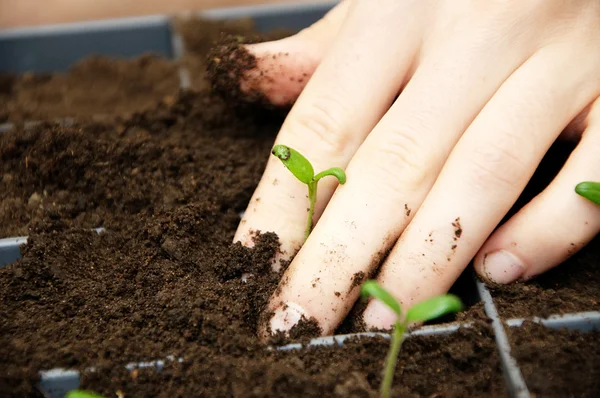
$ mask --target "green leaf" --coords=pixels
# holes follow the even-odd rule
[[[575,191],[576,193],[598,205],[600,205],[600,182],[581,182],[576,186]]]
[[[342,169],[338,167],[334,167],[326,170],[319,173],[315,176],[314,180],[317,181],[326,176],[332,176],[338,179],[339,183],[343,185],[346,181],[346,175],[343,169]]]
[[[105,398],[102,396],[94,393],[81,390],[72,390],[66,394],[65,398]]]
[[[374,280],[368,280],[362,285],[361,292],[362,297],[373,297],[379,300],[385,304],[400,317],[402,312],[401,307],[398,301],[386,290]]]
[[[448,294],[435,297],[420,303],[414,306],[408,311],[406,320],[409,322],[416,322],[414,321],[425,322],[434,319],[446,314],[462,311],[463,305],[460,299],[453,295]]]
[[[308,184],[313,181],[314,174],[314,170],[312,165],[305,157],[295,150],[284,145],[275,145],[272,150],[272,154],[281,160],[285,167],[289,169],[295,177],[303,183]]]

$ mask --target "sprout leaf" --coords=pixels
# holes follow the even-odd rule
[[[373,280],[367,280],[362,286],[361,290],[361,294],[363,297],[367,297],[371,296],[381,301],[385,304],[400,317],[402,312],[400,305],[396,299],[386,290],[375,281]]]
[[[415,305],[407,313],[407,322],[425,322],[449,313],[462,311],[463,306],[461,301],[458,297],[448,294],[435,297]]]
[[[272,150],[272,154],[279,158],[286,168],[299,180],[305,184],[308,184],[312,182],[314,177],[314,169],[310,162],[302,155],[298,151],[284,145],[275,145]]]
[[[577,185],[575,189],[576,193],[598,205],[600,205],[600,182],[582,182]]]
[[[105,398],[102,396],[91,392],[80,390],[72,390],[65,395],[65,398]]]

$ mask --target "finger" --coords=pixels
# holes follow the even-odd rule
[[[588,125],[579,144],[555,179],[547,188],[494,233],[481,249],[475,259],[474,265],[478,273],[484,278],[496,283],[508,283],[518,280],[527,280],[550,269],[563,262],[593,239],[600,230],[600,207],[576,194],[573,188],[581,181],[600,181],[600,100],[597,101],[588,118]]]
[[[246,93],[258,92],[264,95],[272,104],[282,106],[292,104],[298,97],[324,56],[331,46],[341,27],[346,15],[350,1],[346,0],[337,5],[320,20],[311,26],[290,37],[275,41],[249,45],[245,47],[256,59],[256,67],[247,71],[240,82],[240,89]]]
[[[589,113],[591,109],[592,104],[589,104],[576,118],[575,117],[563,131],[559,137],[561,139],[568,141],[578,142],[581,138],[582,133],[587,127],[588,122],[589,118]]]
[[[439,44],[434,56],[424,60],[393,106],[365,141],[347,168],[348,182],[338,189],[310,238],[289,267],[280,290],[271,300],[270,307],[276,314],[271,323],[271,330],[282,330],[291,327],[302,311],[306,317],[315,317],[325,334],[332,332],[345,316],[360,292],[356,288],[378,265],[410,220],[432,185],[449,152],[466,128],[504,80],[528,55],[528,47],[519,42],[503,43],[498,42],[493,46],[478,46],[479,31],[465,31],[464,35]],[[501,53],[506,62],[499,63],[494,61]],[[296,316],[289,315],[286,311],[292,311]]]
[[[446,292],[451,286],[516,200],[544,154],[563,129],[593,98],[592,88],[586,78],[592,76],[590,62],[582,58],[576,71],[571,68],[578,56],[566,46],[551,46],[538,51],[504,83],[467,130],[454,149],[432,189],[413,220],[390,254],[378,278],[407,308],[423,300]],[[396,319],[378,302],[371,302],[364,314],[364,321],[373,328],[389,328]]]
[[[336,42],[317,70],[283,125],[276,142],[296,149],[312,162],[316,172],[332,167],[345,167],[366,136],[392,102],[407,73],[414,58],[422,25],[413,17],[402,23],[391,17],[388,11],[397,7],[397,1],[386,0],[386,4],[376,8],[367,15],[371,26],[386,26],[386,28],[364,30],[367,17],[364,7],[372,8],[368,2],[360,2],[350,10],[347,19]],[[286,170],[278,159],[271,157],[235,237],[245,244],[251,244],[252,231],[275,231],[281,240],[283,250],[289,254],[297,250],[303,242],[307,213],[307,187],[299,182]],[[324,179],[319,182],[318,199],[315,211],[315,221],[319,217],[337,185],[335,179]],[[411,38],[398,43],[396,37]]]

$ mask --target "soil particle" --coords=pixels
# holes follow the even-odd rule
[[[243,92],[239,82],[246,80],[250,76],[250,72],[257,68],[257,60],[243,45],[237,38],[230,38],[214,48],[208,57],[208,72],[209,78],[213,85],[213,89],[226,98],[231,103],[240,104],[244,105],[250,103],[261,104],[268,104],[269,102],[262,92],[252,89]]]
[[[359,271],[354,274],[352,278],[351,283],[349,290],[350,291],[351,291],[356,287],[357,287],[361,286],[365,279],[366,275],[363,271]]]
[[[256,249],[251,251],[242,246],[240,242],[235,243],[222,259],[220,259],[214,263],[214,272],[225,280],[241,278],[244,273],[259,274],[264,274],[271,270],[271,261],[279,251],[279,242],[277,237],[274,233],[257,234],[253,239]]]
[[[305,317],[302,317],[300,321],[289,331],[289,337],[294,340],[300,340],[306,342],[312,338],[322,336],[322,329],[315,318],[306,319]]]
[[[600,347],[598,343],[600,339],[600,331],[580,332],[563,329],[559,330],[554,330],[532,322],[525,322],[521,328],[509,328],[509,333],[513,346],[512,352],[522,372],[530,391],[537,396],[550,397],[564,397],[568,396],[585,397],[596,397],[600,388]]]
[[[279,31],[266,34],[258,35],[247,26],[246,29],[237,30],[223,29],[217,44],[212,46],[205,59],[199,61],[193,50],[188,57],[192,59],[192,64],[205,63],[206,67],[200,70],[206,69],[207,78],[211,83],[212,88],[228,99],[229,103],[244,107],[257,105],[262,108],[277,109],[289,109],[292,104],[280,105],[274,105],[257,87],[273,82],[272,72],[274,68],[283,69],[276,63],[258,71],[258,59],[246,49],[245,45],[266,41],[274,40],[289,36],[293,32],[287,31]],[[192,48],[196,48],[198,42],[203,42],[207,34],[203,31],[193,31],[184,28],[183,35],[186,42],[192,43]],[[276,60],[282,56],[289,56],[289,53],[271,54],[271,60]],[[200,68],[194,67],[194,74]],[[296,79],[290,76],[290,82]],[[281,74],[278,70],[276,73]]]
[[[454,239],[455,241],[459,239],[461,236],[463,231],[460,222],[460,216],[459,218],[458,216],[452,224],[452,225],[454,228]]]
[[[407,204],[404,205],[405,212],[405,216],[408,217],[409,217],[411,213],[411,209],[409,209]]]
[[[176,28],[183,40],[185,51],[182,61],[189,73],[191,77],[192,88],[196,90],[209,90],[211,85],[207,75],[207,55],[216,43],[228,37],[231,40],[250,41],[254,42],[260,40],[254,29],[254,23],[250,18],[246,19],[223,21],[207,21],[196,18],[176,19]]]

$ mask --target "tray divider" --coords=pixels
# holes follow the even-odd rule
[[[515,359],[511,354],[511,348],[508,337],[497,310],[490,292],[482,281],[477,280],[476,283],[480,297],[484,304],[484,308],[487,315],[492,321],[492,326],[494,330],[495,338],[510,396],[518,398],[528,398],[531,396],[521,372]]]
[[[177,64],[179,80],[181,89],[191,89],[191,79],[188,68],[185,64],[185,53],[186,55],[185,44],[183,38],[176,27],[176,17],[171,17],[169,20],[170,33],[171,37],[171,44],[173,51],[174,59]]]

